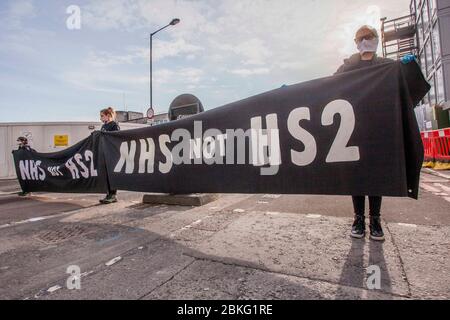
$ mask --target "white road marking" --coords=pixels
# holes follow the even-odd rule
[[[309,218],[315,219],[323,217],[321,215],[317,214],[307,214],[306,217]]]
[[[280,214],[280,212],[266,212],[267,215],[274,215],[275,216]]]
[[[438,187],[439,187],[446,192],[450,192],[450,187],[444,185],[439,183],[435,183],[434,185]]]
[[[19,225],[27,223],[41,221],[46,220],[57,217],[67,215],[73,212],[64,212],[58,214],[46,216],[47,217],[41,217],[33,218],[25,220],[14,222],[13,222],[6,224],[0,226],[0,230],[1,229],[17,225]]]
[[[450,179],[450,175],[445,174],[438,172],[437,171],[426,168],[425,167],[424,171],[430,174],[444,178],[449,179]]]
[[[118,262],[122,260],[122,258],[123,257],[120,256],[116,257],[104,264],[107,266],[111,266]]]
[[[263,195],[263,198],[278,199],[280,196],[281,198],[281,195],[271,194],[267,194]]]
[[[263,201],[257,201],[257,204],[269,204],[269,202]]]
[[[26,220],[24,221],[26,222],[35,222],[47,219],[44,217],[35,217],[37,218],[33,218]]]
[[[233,212],[236,213],[243,213],[246,211],[243,209],[234,209]]]
[[[178,231],[182,231],[193,228],[196,225],[200,224],[204,220],[208,219],[212,217],[213,216],[210,215],[206,216],[202,219],[200,219],[191,223],[191,224],[185,226],[180,229],[176,230]]]
[[[56,286],[51,287],[48,289],[47,290],[48,293],[52,293],[58,290],[62,289],[62,287],[58,285],[54,285]]]
[[[420,186],[425,190],[432,193],[441,193],[441,190],[438,189],[432,186],[428,185],[424,183],[421,183]]]
[[[399,226],[402,226],[412,228],[417,228],[417,226],[418,225],[414,224],[398,223]]]
[[[94,273],[93,269],[92,271],[82,273],[80,276],[81,277],[85,277],[89,275]]]
[[[0,191],[0,195],[13,195],[18,193],[16,192],[4,192]]]

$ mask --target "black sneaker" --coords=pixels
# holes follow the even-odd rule
[[[370,239],[374,240],[375,241],[384,241],[385,239],[383,230],[381,224],[381,218],[378,216],[374,216],[376,217],[370,217]]]
[[[109,204],[114,203],[118,201],[115,195],[107,195],[104,199],[100,200],[100,203],[105,204]]]
[[[365,216],[356,215],[355,218],[352,228],[351,235],[351,237],[358,239],[361,239],[365,237]]]
[[[29,192],[20,192],[19,191],[18,196],[23,197],[25,197],[31,195],[31,193]]]

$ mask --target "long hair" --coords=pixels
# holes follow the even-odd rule
[[[100,112],[100,113],[105,115],[109,117],[113,120],[117,119],[116,118],[116,112],[113,107],[109,107],[105,109],[102,109]]]

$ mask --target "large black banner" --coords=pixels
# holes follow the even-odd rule
[[[100,132],[94,132],[91,136],[68,148],[62,151],[53,153],[40,153],[25,149],[20,149],[13,152],[16,171],[22,190],[28,192],[42,191],[68,193],[66,192],[81,193],[101,193],[107,191],[107,179],[105,163],[101,149]]]
[[[393,62],[307,82],[271,91],[187,118],[153,127],[109,133],[99,133],[90,138],[93,145],[100,146],[94,154],[98,172],[102,173],[102,159],[106,162],[106,173],[112,189],[170,193],[258,193],[344,195],[379,195],[417,198],[420,170],[423,159],[423,148],[413,108],[430,88],[416,63],[405,65]],[[82,179],[71,180],[69,176],[64,178],[51,176],[29,190],[88,192],[103,190],[106,184],[103,173],[88,183]],[[29,154],[29,158],[47,163],[43,158],[54,159],[55,155]],[[79,151],[80,147],[70,148],[63,152],[68,157]],[[27,188],[33,181],[23,179],[18,169],[18,177]],[[22,156],[15,153],[17,169]]]

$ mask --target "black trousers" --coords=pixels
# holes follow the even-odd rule
[[[108,194],[106,195],[111,196],[116,196],[117,192],[117,190],[111,190],[110,185],[109,179],[107,175],[107,180]]]
[[[369,196],[369,204],[370,216],[380,216],[381,207],[382,201],[382,197],[380,196]],[[365,196],[353,196],[352,199],[353,201],[354,211],[356,215],[363,216],[365,215]]]

